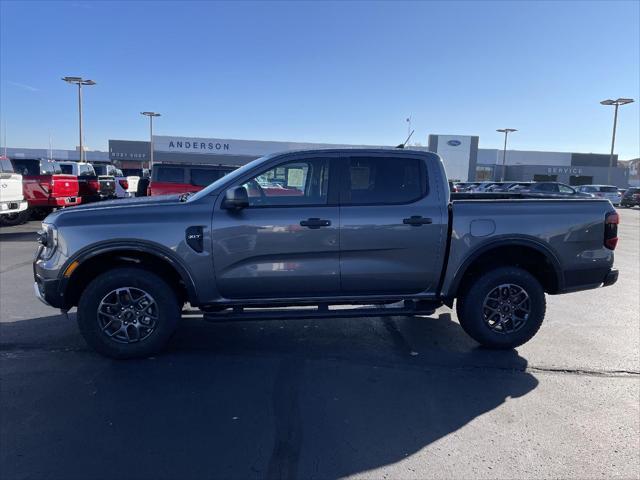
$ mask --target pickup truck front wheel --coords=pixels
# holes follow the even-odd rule
[[[491,348],[509,349],[522,345],[532,338],[538,331],[544,318],[546,306],[544,291],[539,281],[527,271],[516,267],[500,267],[483,274],[471,283],[456,304],[457,316],[464,331],[481,344]]]
[[[175,292],[163,279],[151,272],[138,268],[115,268],[104,273],[94,279],[83,292],[79,301],[77,317],[80,330],[87,343],[100,353],[113,358],[132,358],[149,356],[161,350],[174,332],[181,314],[181,309]]]

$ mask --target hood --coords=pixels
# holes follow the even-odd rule
[[[110,211],[125,210],[130,208],[145,207],[152,207],[156,205],[160,205],[174,203],[180,203],[180,195],[175,194],[171,195],[164,195],[145,197],[137,197],[104,201],[71,207],[58,210],[49,215],[45,220],[46,223],[54,223],[59,217],[77,214],[100,214],[101,211],[110,210]]]

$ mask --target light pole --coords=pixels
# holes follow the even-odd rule
[[[609,106],[614,104],[615,108],[614,113],[614,118],[612,138],[611,149],[609,162],[608,177],[608,184],[611,184],[611,173],[613,166],[614,150],[617,121],[618,110],[619,106],[634,102],[634,100],[629,98],[619,98],[616,100],[609,99],[599,102],[603,105]]]
[[[149,169],[151,170],[153,166],[153,157],[154,153],[153,138],[153,118],[161,116],[160,113],[145,111],[147,112],[141,112],[142,115],[149,117],[150,125],[150,158]]]
[[[83,127],[82,104],[82,92],[81,90],[83,85],[91,86],[96,84],[94,80],[84,79],[81,77],[71,77],[67,76],[62,78],[62,80],[71,84],[78,84],[78,99],[79,121],[79,138],[80,158],[80,162],[84,162],[83,139]]]
[[[510,128],[506,128],[504,129],[498,129],[495,131],[506,134],[505,135],[504,140],[504,144],[502,164],[502,168],[500,181],[504,181],[505,177],[506,161],[507,139],[509,133],[518,131],[517,130],[517,129]]]

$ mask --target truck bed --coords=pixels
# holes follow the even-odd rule
[[[550,261],[549,269],[562,274],[556,280],[558,290],[550,293],[562,293],[579,289],[591,288],[602,283],[613,262],[613,251],[603,248],[605,233],[605,217],[616,210],[607,199],[578,199],[546,198],[535,195],[489,193],[485,194],[453,194],[449,209],[449,254],[442,284],[442,295],[446,297],[457,288],[456,278],[476,257],[508,243],[513,248],[532,247],[545,254]],[[496,253],[496,261],[501,260]]]

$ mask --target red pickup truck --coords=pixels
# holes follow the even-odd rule
[[[73,175],[62,174],[59,162],[45,159],[26,159],[20,158],[11,160],[17,173],[21,174],[23,179],[23,193],[32,217],[41,219],[57,208],[81,204],[82,200],[79,196],[79,187],[78,178]]]
[[[224,176],[237,168],[233,166],[213,165],[158,164],[154,164],[148,190],[149,195],[179,194],[198,191]]]

